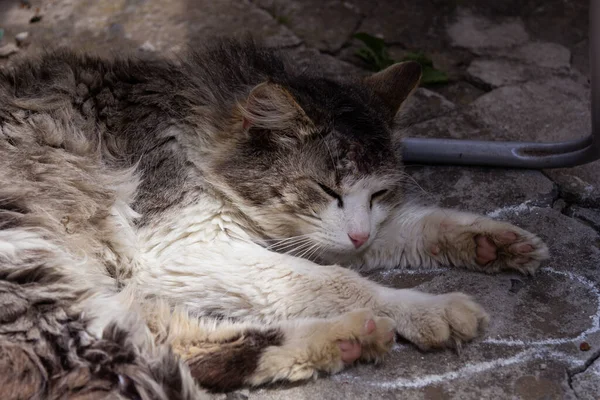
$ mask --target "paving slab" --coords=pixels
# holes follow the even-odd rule
[[[569,201],[580,205],[595,207],[600,207],[600,160],[595,162],[572,168],[566,168],[547,170],[545,172],[548,177],[557,183],[563,197]]]
[[[467,72],[472,80],[487,87],[492,88],[517,84],[531,79],[536,76],[536,71],[521,63],[509,60],[501,59],[475,59],[468,68]]]
[[[565,210],[565,214],[577,219],[585,223],[593,228],[598,231],[600,231],[600,209],[592,209],[574,205]]]
[[[529,36],[526,30],[523,21],[519,18],[513,17],[495,21],[473,13],[467,9],[459,9],[456,15],[456,20],[448,26],[447,32],[451,39],[454,46],[466,48],[475,53],[484,53],[500,49],[508,48],[523,44],[529,40]]]
[[[447,85],[442,85],[434,89],[452,102],[460,106],[466,106],[470,104],[485,93],[485,90],[466,81],[456,81],[458,82],[453,82]]]
[[[498,53],[508,58],[519,60],[525,63],[556,70],[567,70],[570,66],[570,62],[571,54],[570,50],[566,47],[556,43],[546,42],[534,42],[529,42],[509,51],[502,51]]]
[[[425,1],[397,0],[395,1],[385,1],[371,2],[373,8],[362,21],[358,30],[381,37],[390,44],[399,44],[407,48],[426,50],[442,47],[446,40],[440,33],[443,26],[444,14],[441,10],[445,4],[438,4],[434,1]]]
[[[556,77],[542,81],[533,81],[519,85],[502,87],[485,94],[473,102],[471,112],[487,125],[506,132],[504,136],[513,140],[528,141],[557,141],[573,139],[587,135],[591,130],[591,123],[589,107],[589,88],[572,79]]]
[[[408,165],[405,170],[411,178],[407,183],[410,194],[429,204],[437,204],[444,207],[461,209],[480,213],[495,212],[505,206],[510,205],[516,206],[525,203],[529,206],[551,207],[558,194],[557,186],[539,171],[528,170],[526,171],[518,170],[471,167],[437,166],[438,167]]]
[[[571,385],[575,393],[579,398],[583,399],[589,396],[589,394],[600,394],[600,359],[598,359],[587,367],[586,370],[577,374],[572,377]]]
[[[396,121],[398,127],[408,126],[439,117],[457,109],[456,105],[444,97],[444,96],[426,88],[418,88],[405,102],[402,107],[402,112],[398,113]]]
[[[308,46],[330,53],[338,52],[355,32],[362,19],[365,12],[372,7],[366,1],[352,0],[339,1],[303,0],[252,0],[255,4],[272,15],[274,19],[294,31],[304,42]]]
[[[66,46],[101,54],[111,54],[117,52],[130,52],[147,42],[155,51],[173,53],[220,36],[242,36],[250,33],[265,40],[267,44],[275,46],[296,46],[302,41],[285,26],[277,22],[265,11],[245,1],[227,0],[215,2],[208,0],[154,0],[150,1],[94,0],[70,1],[39,2],[33,9],[19,7],[17,1],[0,2],[0,25],[4,29],[7,40],[20,32],[27,31],[31,34],[31,51],[58,46]],[[33,24],[29,22],[38,5],[43,19]]]

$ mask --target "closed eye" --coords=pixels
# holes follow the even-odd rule
[[[385,195],[388,191],[389,190],[385,189],[376,192],[371,195],[370,204],[371,208],[372,207],[373,201]]]
[[[318,186],[328,195],[338,201],[338,205],[340,208],[343,207],[343,200],[341,196],[337,193],[328,187],[322,184],[317,182]]]

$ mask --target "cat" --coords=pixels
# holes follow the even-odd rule
[[[361,276],[357,271],[378,268],[456,266],[490,273],[508,269],[532,274],[549,255],[547,246],[535,235],[510,224],[459,211],[421,207],[405,195],[403,167],[391,141],[395,115],[420,82],[421,68],[416,62],[399,63],[365,78],[326,79],[314,71],[299,71],[280,54],[251,41],[222,40],[177,60],[121,58],[109,60],[62,50],[24,60],[0,73],[0,392],[2,399],[56,398],[201,398],[211,391],[223,391],[281,381],[297,381],[339,371],[357,361],[380,361],[393,345],[396,334],[424,349],[457,346],[478,336],[488,323],[488,315],[472,298],[459,292],[439,295],[385,287]]]

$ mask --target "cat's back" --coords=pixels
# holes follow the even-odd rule
[[[142,60],[131,58],[107,60],[63,50],[51,52],[20,62],[9,69],[0,71],[0,229],[25,226],[41,228],[55,233],[57,237],[69,236],[68,242],[91,253],[101,252],[102,242],[110,234],[102,231],[106,225],[99,222],[123,212],[115,209],[115,204],[133,205],[142,215],[158,205],[165,209],[180,200],[188,182],[187,161],[176,140],[168,135],[188,129],[194,131],[200,124],[186,127],[186,121],[207,117],[195,115],[198,109],[213,115],[225,115],[248,88],[268,78],[284,74],[284,65],[275,53],[248,43],[225,41],[205,50],[194,52],[177,62],[166,60]],[[100,233],[90,240],[88,232]]]

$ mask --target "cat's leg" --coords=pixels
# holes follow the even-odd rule
[[[458,266],[490,273],[506,269],[512,269],[527,274],[533,274],[543,261],[549,257],[548,248],[539,237],[510,223],[494,220],[484,216],[446,209],[421,207],[409,205],[399,210],[381,229],[374,243],[358,260],[359,266],[368,267],[424,266],[428,267],[443,266]]]
[[[406,289],[400,290],[385,287],[367,279],[351,269],[334,265],[322,266],[307,260],[283,254],[274,253],[255,244],[239,242],[222,244],[223,248],[216,255],[214,246],[209,249],[211,257],[201,255],[201,249],[188,246],[173,254],[177,259],[163,258],[162,263],[138,278],[140,286],[150,293],[159,293],[172,304],[180,304],[198,315],[217,315],[249,321],[273,322],[299,318],[328,318],[361,308],[371,308],[377,315],[391,317],[399,334],[423,349],[450,346],[473,339],[487,323],[487,314],[468,296],[458,293],[434,295]]]
[[[395,332],[395,323],[391,318],[377,317],[371,310],[365,309],[356,310],[339,316],[325,319],[305,319],[277,322],[266,325],[193,318],[182,312],[163,309],[157,313],[155,309],[149,323],[158,343],[168,343],[188,364],[192,374],[200,385],[211,390],[231,390],[244,386],[253,386],[280,381],[297,381],[316,377],[319,372],[336,373],[357,360],[378,361],[386,354],[393,344]]]

